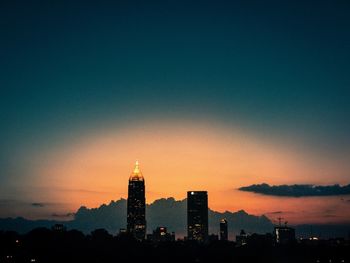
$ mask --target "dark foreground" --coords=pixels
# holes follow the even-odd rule
[[[75,230],[59,232],[43,228],[32,231],[25,235],[20,235],[14,232],[0,232],[0,262],[96,262],[100,263],[109,262],[326,262],[330,263],[337,262],[350,262],[350,250],[349,241],[341,240],[315,241],[295,242],[291,244],[282,246],[274,244],[265,238],[256,237],[249,240],[248,245],[238,246],[233,242],[213,241],[206,244],[200,244],[182,241],[153,243],[149,242],[137,242],[126,235],[114,236],[110,235],[104,230],[97,230],[88,235]]]

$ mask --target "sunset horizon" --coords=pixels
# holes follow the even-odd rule
[[[262,243],[277,244],[284,234],[294,242],[296,237],[349,237],[350,224],[350,4],[345,1],[278,1],[210,0],[200,1],[162,0],[42,1],[0,0],[0,232],[15,231],[24,234],[38,227],[78,230],[87,235],[100,228],[115,236],[126,233],[142,243],[149,235],[158,234],[176,236],[172,232],[181,231],[181,237],[204,242],[221,238],[244,243],[247,236],[264,235]]]
[[[284,183],[279,185],[273,184],[269,185],[265,181],[256,183],[249,185],[239,185],[235,188],[222,190],[209,190],[209,208],[214,211],[223,212],[236,212],[242,210],[250,214],[258,216],[266,215],[273,224],[278,224],[278,218],[282,217],[292,225],[313,224],[349,224],[349,215],[341,211],[343,217],[328,216],[322,219],[323,208],[329,206],[340,201],[345,202],[344,209],[346,207],[348,200],[344,200],[349,190],[350,185],[317,185],[307,182],[289,185]],[[28,201],[25,205],[31,207],[26,216],[23,212],[11,215],[11,217],[24,217],[30,219],[56,219],[69,221],[73,219],[77,210],[81,207],[86,207],[90,209],[97,208],[108,204],[113,201],[117,201],[122,199],[127,200],[127,193],[122,194],[118,197],[109,199],[105,196],[114,196],[113,190],[107,191],[97,187],[99,179],[94,183],[95,187],[76,189],[61,189],[57,190],[63,193],[69,200],[73,193],[79,196],[92,197],[92,201],[78,199],[72,209],[66,209],[70,206],[66,203],[59,203],[61,197],[56,197],[56,201],[41,202],[37,200]],[[149,185],[148,181],[154,181],[151,176],[145,176],[146,186],[146,204],[150,205],[159,200],[172,198],[176,201],[182,201],[186,200],[186,194],[189,189],[196,190],[207,190],[212,188],[203,184],[199,187],[197,182],[188,184],[187,188],[170,193],[170,190],[167,190],[168,195],[164,192],[154,192],[147,188],[154,189],[153,185]],[[337,188],[334,193],[304,193],[296,195],[290,192],[290,188],[286,193],[266,193],[248,189],[255,186],[276,187],[310,187],[309,191],[315,187],[333,188]],[[130,169],[129,176],[135,173],[136,170],[141,173],[142,162],[139,158],[135,158],[134,169]],[[225,199],[229,194],[229,198],[235,198],[240,201],[233,205],[226,202],[224,207],[217,199],[221,198]],[[324,202],[328,200],[328,204],[321,204],[314,211],[305,212],[305,209],[308,205],[314,208],[320,200]],[[48,209],[52,214],[43,215],[41,210],[46,210]],[[303,201],[302,210],[298,211],[301,199]],[[283,201],[287,201],[291,203],[291,207],[287,206]],[[344,188],[346,193],[340,191],[337,187]],[[252,202],[251,206],[247,206],[247,202]],[[176,180],[174,180],[171,185],[173,186]],[[214,195],[215,201],[211,200]],[[163,183],[167,184],[169,182],[165,181]],[[256,199],[260,199],[257,203]],[[265,203],[269,203],[268,207]]]

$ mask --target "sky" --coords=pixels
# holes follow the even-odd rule
[[[185,198],[187,190],[209,190],[209,207],[218,211],[243,209],[252,214],[267,214],[273,219],[281,214],[293,223],[341,223],[350,221],[349,196],[315,197],[276,197],[238,191],[239,187],[263,183],[274,185],[287,184],[344,185],[350,182],[350,73],[350,4],[344,1],[230,1],[167,1],[29,1],[0,1],[0,217],[23,216],[29,218],[51,218],[53,213],[72,213],[81,205],[92,207],[127,196],[127,182],[135,161],[139,160],[146,182],[147,203],[162,197]]]

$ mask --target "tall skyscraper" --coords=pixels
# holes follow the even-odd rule
[[[132,234],[136,239],[140,240],[144,240],[146,235],[146,213],[145,208],[146,210],[145,195],[145,182],[141,172],[139,168],[139,164],[137,160],[134,169],[129,179],[128,191],[127,208],[127,229],[128,233]]]
[[[207,191],[188,191],[187,194],[187,220],[188,240],[195,240],[201,242],[208,241],[208,198]]]
[[[227,241],[228,239],[228,223],[226,219],[221,219],[220,222],[220,240],[222,240]]]

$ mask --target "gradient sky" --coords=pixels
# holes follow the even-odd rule
[[[184,198],[187,190],[208,190],[210,207],[219,211],[244,209],[253,214],[285,215],[291,223],[314,222],[349,222],[349,197],[278,198],[236,191],[238,187],[256,183],[283,184],[348,184],[350,180],[350,17],[350,4],[345,1],[239,1],[169,1],[162,1],[74,1],[0,1],[0,216],[23,216],[31,218],[51,218],[53,213],[72,213],[81,205],[93,206],[126,196],[127,182],[135,160],[139,159],[146,181],[148,203],[162,197]]]

